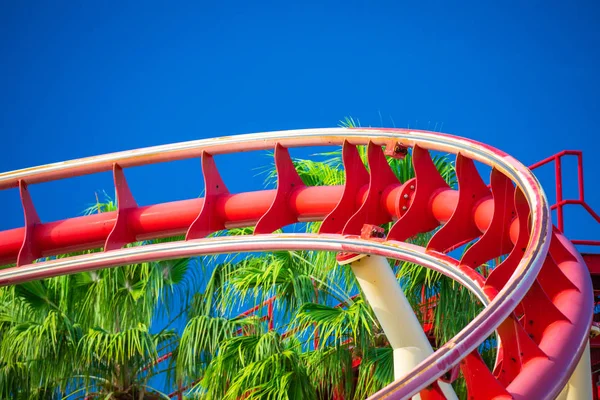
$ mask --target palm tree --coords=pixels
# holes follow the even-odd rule
[[[276,399],[299,398],[329,398],[362,399],[393,381],[392,350],[371,308],[363,298],[354,276],[348,269],[339,267],[332,252],[289,251],[246,256],[233,255],[227,258],[215,258],[206,265],[213,269],[211,278],[204,292],[198,295],[176,353],[177,379],[192,386],[191,396],[199,398],[265,398]],[[469,322],[481,309],[481,305],[467,290],[460,290],[452,280],[415,264],[394,262],[390,264],[420,320],[434,327],[428,332],[434,346],[445,343]],[[304,183],[309,186],[344,184],[340,150],[320,155],[321,161],[297,159],[293,162]],[[388,159],[391,169],[402,182],[414,177],[410,152],[404,160]],[[264,316],[238,315],[239,311],[264,302],[274,296],[278,299],[273,304],[274,317],[265,320]],[[435,166],[448,184],[455,187],[456,181],[453,165],[445,155],[434,156]],[[317,233],[321,223],[306,223],[295,228]],[[411,241],[416,244],[425,245],[432,233],[415,236]],[[460,397],[465,395],[464,380],[459,379],[453,384]],[[276,174],[272,166],[265,172],[268,185],[275,182]],[[483,350],[484,358],[491,363],[494,352],[493,345]],[[217,233],[232,235],[251,233],[249,229]],[[426,299],[435,299],[435,308],[421,307]],[[366,147],[358,148],[366,166]],[[356,126],[349,117],[343,122],[343,126]]]
[[[178,334],[167,328],[157,332],[150,331],[158,310],[170,305],[172,297],[184,295],[189,259],[173,261],[136,264],[25,283],[0,289],[1,314],[0,323],[0,397],[25,399],[76,398],[97,399],[155,399],[168,397],[149,385],[150,379],[160,372],[153,362],[162,354],[173,349],[178,340]],[[110,201],[99,203],[87,210],[88,213],[115,210],[115,204]]]

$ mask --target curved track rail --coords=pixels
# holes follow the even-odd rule
[[[87,158],[0,174],[0,189],[20,187],[26,227],[0,232],[0,263],[17,262],[15,267],[0,270],[0,286],[144,260],[166,259],[200,254],[287,249],[306,249],[355,252],[413,261],[446,274],[476,294],[487,306],[470,324],[409,374],[375,394],[372,398],[408,398],[430,385],[456,366],[461,365],[471,399],[505,398],[540,399],[556,397],[572,373],[586,345],[592,317],[592,288],[586,266],[569,241],[552,228],[548,205],[540,185],[528,169],[508,155],[484,144],[454,136],[430,132],[395,129],[356,129],[334,128],[251,134],[168,145]],[[118,202],[118,211],[46,223],[40,221],[26,186],[31,184],[113,169]],[[138,207],[127,185],[123,169],[127,167],[201,156],[206,198]],[[236,194],[230,194],[215,165],[213,155],[261,149],[275,149],[278,189]],[[293,146],[342,145],[346,180],[345,186],[305,187],[294,168],[287,149]],[[456,153],[458,191],[447,186],[436,170],[428,150]],[[385,156],[400,157],[411,147],[416,178],[399,183],[388,164]],[[494,372],[487,369],[477,352],[477,346],[496,330],[501,344]],[[319,235],[271,235],[276,229],[300,221],[323,221]],[[378,225],[395,221],[384,242],[358,238],[364,224]],[[255,226],[254,236],[206,239],[211,232],[238,226]],[[186,233],[186,241],[124,248],[129,242]],[[105,252],[56,260],[33,262],[41,257],[102,246]],[[414,235],[438,229],[425,249],[402,243]],[[482,263],[506,254],[505,260],[486,277],[477,272]],[[479,176],[473,160],[492,167],[489,187]],[[446,253],[473,240],[474,244],[456,261]],[[363,166],[356,145],[368,145],[368,170]]]

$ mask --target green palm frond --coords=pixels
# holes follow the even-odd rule
[[[210,277],[202,294],[196,294],[191,304],[190,311],[190,317],[198,315],[223,315],[235,308],[239,300],[238,293],[232,290],[229,278],[237,266],[235,262],[228,262],[226,261],[213,266],[213,270],[210,272],[206,266],[211,264],[203,265],[205,269],[205,273],[210,273]]]
[[[221,346],[218,354],[210,363],[203,378],[194,390],[197,395],[207,398],[222,398],[226,399],[249,398],[291,399],[300,398],[315,398],[315,393],[298,352],[299,346],[297,340],[284,340],[277,332],[272,331],[264,333],[233,337],[224,341]]]
[[[336,394],[341,395],[345,398],[352,398],[354,389],[354,380],[353,361],[356,355],[351,346],[345,345],[343,346],[333,346],[321,348],[303,353],[302,358],[312,382],[320,398],[333,398]]]
[[[234,337],[239,330],[249,332],[255,332],[260,330],[258,319],[254,317],[234,319],[232,320],[220,317],[213,317],[205,315],[198,315],[190,319],[187,323],[183,331],[177,351],[176,363],[177,377],[180,379],[187,377],[199,376],[206,365],[208,365],[221,346],[223,341]]]
[[[174,300],[172,296],[187,297],[186,291],[195,284],[189,282],[189,259],[135,264],[30,282],[0,289],[0,397],[30,399],[61,398],[79,388],[91,399],[104,398],[111,393],[147,393],[154,397],[158,392],[147,384],[149,379],[159,371],[152,363],[160,352],[173,350],[180,337],[166,326],[158,333],[151,333],[149,327],[158,314],[156,309],[168,309]],[[104,203],[99,200],[83,213],[113,212],[117,205],[106,195]],[[55,256],[60,258],[100,251],[96,249]],[[156,242],[174,240],[168,238],[152,241]],[[146,242],[127,245],[139,246]]]
[[[155,337],[151,334],[145,325],[140,324],[136,327],[116,332],[111,332],[98,328],[92,328],[81,339],[78,347],[82,362],[89,364],[100,362],[107,365],[123,365],[133,358],[151,359],[156,357]]]
[[[56,309],[55,299],[53,298],[53,294],[51,289],[47,287],[47,283],[44,281],[31,281],[22,284],[15,287],[15,294],[30,307],[31,311],[38,311],[52,309]]]
[[[315,284],[301,255],[292,251],[276,252],[260,257],[250,257],[242,260],[233,270],[229,278],[229,283],[240,295],[240,301],[244,303],[246,295],[252,295],[255,301],[261,302],[271,295],[275,294],[279,300],[278,305],[285,305],[286,310],[292,310],[304,303],[315,299]]]
[[[86,215],[96,214],[104,212],[117,211],[117,203],[110,196],[103,192],[104,196],[104,201],[102,202],[100,201],[97,192],[96,195],[96,203],[95,203],[84,210],[83,214]]]
[[[273,400],[296,399],[316,399],[316,394],[306,370],[301,362],[297,352],[290,350],[285,350],[246,365],[239,373],[232,382],[224,397],[224,400],[236,400],[240,398],[251,400],[266,399]]]
[[[303,330],[311,330],[313,336],[318,333],[319,343],[320,349],[330,346],[340,346],[351,340],[353,345],[362,351],[366,349],[374,343],[374,335],[380,329],[371,309],[362,299],[358,299],[352,304],[346,308],[329,306],[320,304],[308,303],[303,304],[298,311],[294,319],[294,324]]]
[[[381,347],[379,348],[372,348],[367,351],[361,361],[354,399],[363,399],[383,388],[394,380],[393,365],[393,351],[391,347]]]
[[[339,122],[339,126],[347,128],[352,128],[361,127],[360,120],[358,119],[354,120],[354,118],[350,116],[345,116],[344,119]]]
[[[74,362],[73,354],[76,347],[76,339],[80,332],[77,326],[72,326],[68,320],[57,311],[51,311],[42,318],[34,318],[38,320],[25,320],[17,321],[2,332],[0,344],[0,355],[4,371],[11,371],[11,378],[25,380],[30,382],[30,389],[52,386],[58,382],[71,371],[66,367],[65,363]]]

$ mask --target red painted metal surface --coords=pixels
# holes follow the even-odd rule
[[[564,233],[564,206],[569,205],[579,205],[583,207],[596,222],[600,223],[600,217],[589,205],[585,200],[584,180],[583,156],[582,151],[569,150],[565,150],[540,161],[530,166],[530,169],[533,170],[540,167],[554,162],[555,166],[556,203],[551,206],[551,210],[557,210],[557,228]],[[562,159],[568,156],[575,156],[577,160],[578,192],[578,199],[563,199],[562,163]],[[577,245],[587,245],[600,246],[600,240],[591,239],[593,240],[572,239],[571,242]]]
[[[522,303],[524,313],[522,323],[527,333],[535,343],[539,345],[543,338],[546,330],[553,324],[566,322],[571,323],[561,311],[556,306],[544,290],[539,282],[535,282],[528,293],[523,300]]]
[[[547,355],[543,353],[530,337],[527,334],[520,322],[514,317],[505,320],[498,328],[497,332],[503,345],[501,358],[498,362],[494,371],[495,376],[502,385],[507,386],[516,378],[523,369],[524,365],[535,358],[541,358],[549,361]]]
[[[198,216],[190,226],[186,234],[186,240],[205,237],[214,232],[225,229],[225,222],[221,214],[216,212],[218,201],[221,196],[230,194],[219,173],[216,165],[213,156],[203,151],[201,158],[202,170],[204,179],[205,195],[201,210]]]
[[[38,242],[33,239],[35,233],[36,225],[40,225],[40,219],[34,206],[26,184],[25,182],[19,180],[19,189],[24,216],[25,224],[24,233],[18,253],[17,260],[17,266],[28,264],[40,257],[41,253]]]
[[[393,189],[400,185],[398,179],[392,171],[382,150],[381,147],[369,142],[367,149],[368,164],[370,172],[369,177],[369,185],[366,198],[358,210],[350,218],[344,226],[343,233],[350,235],[357,235],[361,233],[363,225],[368,224],[380,225],[389,222],[391,213],[382,206],[386,201],[385,199],[392,194]]]
[[[589,270],[592,275],[600,275],[600,254],[583,254],[582,256]]]
[[[107,236],[111,231],[117,218],[116,211],[97,214],[36,225],[34,240],[40,249],[42,256],[48,256],[71,251],[102,247]],[[139,240],[185,234],[188,228],[197,217],[204,203],[204,199],[193,199],[133,208],[126,215],[127,226],[135,233],[135,240]],[[271,190],[253,192],[224,195],[219,196],[216,209],[218,219],[223,218],[226,228],[254,225],[269,208],[275,196],[275,191]],[[303,187],[296,190],[293,196],[288,198],[290,202],[294,201],[293,208],[298,214],[298,219],[313,221],[321,219],[335,208],[344,190],[342,186],[329,187]],[[7,264],[15,261],[24,239],[25,228],[19,228],[0,232],[0,264]],[[393,216],[396,208],[390,206],[394,201],[387,198],[395,198],[397,193],[393,190],[398,186],[386,188],[379,207],[383,207],[388,215]],[[458,199],[455,195],[441,206],[432,208],[433,215],[440,219],[447,215],[447,209],[455,206]],[[489,224],[487,212],[477,212],[478,208],[487,205],[483,202],[474,210],[477,226]],[[303,201],[304,197],[312,196],[313,201]],[[437,196],[444,196],[447,192],[442,192]],[[356,198],[362,197],[360,192]]]
[[[122,167],[115,163],[113,167],[113,174],[117,200],[117,216],[112,230],[106,239],[103,250],[108,251],[121,248],[123,246],[136,240],[136,235],[128,222],[128,215],[132,209],[137,209],[137,204],[131,192],[126,180]]]
[[[476,351],[469,354],[462,360],[460,364],[469,392],[469,400],[480,399],[486,399],[507,400],[513,398],[506,389],[491,373],[479,354]]]
[[[115,211],[87,216],[73,218],[66,220],[36,224],[33,239],[43,257],[71,251],[102,247],[116,220]],[[187,229],[197,217],[203,205],[204,199],[193,199],[147,206],[131,209],[127,216],[127,224],[136,234],[136,240],[185,234]],[[227,228],[252,225],[268,210],[275,196],[275,190],[262,191],[218,196],[217,207],[218,217],[223,219]],[[297,190],[292,198],[296,200],[294,206],[300,220],[317,220],[322,218],[334,209],[342,195],[343,187],[310,187]],[[24,242],[25,227],[0,232],[0,264],[14,263]],[[432,201],[432,210],[436,218],[441,222],[447,221],[458,203],[456,191],[446,191],[437,194]],[[474,220],[479,229],[486,229],[489,222],[484,216],[493,212],[493,200],[478,202],[473,212],[475,216]],[[382,205],[390,215],[399,216],[393,206],[396,194],[391,187]],[[600,242],[596,240],[585,241],[575,240],[574,244],[596,244]],[[559,154],[532,166],[534,168],[552,160],[564,153]],[[359,190],[356,201],[361,204],[363,195]],[[310,203],[307,198],[319,199]],[[564,200],[571,204],[576,204],[569,200]],[[579,199],[583,199],[582,191]],[[584,185],[580,183],[581,190]]]
[[[414,183],[415,187],[413,195],[404,194],[404,196],[411,199],[410,205],[408,209],[392,227],[389,233],[388,238],[395,240],[404,241],[420,233],[428,232],[439,226],[440,222],[435,216],[431,206],[431,202],[438,193],[450,189],[438,172],[434,164],[428,151],[415,144],[413,151],[413,162],[416,179]]]
[[[260,219],[256,224],[255,233],[271,233],[276,230],[299,221],[297,210],[292,207],[289,200],[292,194],[297,190],[305,187],[294,166],[291,158],[287,149],[278,144],[275,149],[274,155],[277,174],[277,191],[272,203],[268,210]]]
[[[519,262],[523,256],[524,250],[529,239],[527,225],[528,225],[529,207],[524,198],[520,190],[515,190],[515,207],[517,212],[518,230],[518,234],[514,246],[505,260],[500,263],[495,269],[493,269],[487,278],[485,286],[493,288],[495,293],[499,292],[513,274]],[[496,296],[490,294],[490,298]]]
[[[319,233],[339,233],[343,231],[344,227],[348,221],[358,210],[363,201],[357,202],[357,193],[367,192],[369,183],[369,174],[362,161],[356,146],[344,141],[342,152],[342,157],[345,173],[345,182],[342,195],[334,209],[324,218]]]
[[[485,232],[481,238],[468,249],[466,250],[461,259],[461,264],[474,268],[511,251],[513,247],[509,234],[511,223],[516,222],[516,212],[514,208],[514,187],[511,181],[504,175],[495,169],[493,169],[491,175],[491,185],[493,197],[493,216]]]
[[[477,171],[473,161],[459,153],[456,162],[456,173],[459,187],[457,205],[448,221],[434,235],[428,244],[428,249],[444,252],[449,250],[457,243],[465,243],[478,237],[481,233],[474,221],[471,217],[476,204],[481,202],[485,199],[491,197],[491,192],[485,184]],[[451,203],[453,200],[442,198],[446,196],[436,196],[434,201],[440,200],[445,204]],[[444,206],[442,205],[432,204],[434,208]],[[455,191],[446,191],[453,194]]]
[[[556,302],[558,296],[560,296],[564,291],[573,290],[577,290],[576,286],[566,276],[551,257],[546,257],[545,264],[538,276],[538,282],[543,286],[544,290],[553,302]]]

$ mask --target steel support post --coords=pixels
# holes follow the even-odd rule
[[[379,256],[368,256],[358,255],[345,262],[341,260],[340,264],[349,264],[352,269],[369,304],[372,308],[394,351],[394,373],[395,379],[401,378],[407,374],[428,356],[434,352],[420,324],[398,282],[386,258]],[[438,381],[440,387],[447,399],[458,399],[450,384]],[[416,395],[412,399],[420,399],[420,395]]]

